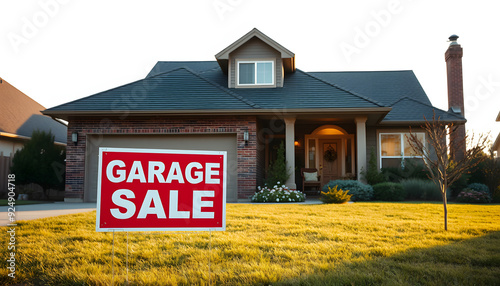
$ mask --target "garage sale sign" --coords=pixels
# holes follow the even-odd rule
[[[227,159],[225,151],[191,151],[147,149],[105,148],[100,147],[99,154],[96,231],[172,231],[187,230],[191,231],[212,230],[225,230],[226,190]]]

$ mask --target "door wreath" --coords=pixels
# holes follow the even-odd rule
[[[331,162],[335,161],[337,158],[337,154],[336,150],[331,146],[333,145],[329,145],[327,149],[327,150],[324,151],[324,156],[323,156],[326,161]]]

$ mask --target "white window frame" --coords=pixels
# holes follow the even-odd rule
[[[410,135],[410,133],[408,132],[380,132],[379,135],[379,144],[378,142],[379,148],[379,168],[382,168],[382,160],[384,159],[388,159],[392,158],[395,159],[399,159],[403,162],[404,159],[409,158],[423,158],[423,156],[407,155],[404,154],[405,148],[404,143],[405,145],[405,135]],[[382,135],[400,135],[401,149],[401,155],[397,156],[392,156],[382,155]],[[426,136],[425,132],[414,132],[414,134],[419,134],[423,135],[423,143],[425,147],[426,141]]]
[[[237,70],[236,77],[237,77],[236,81],[238,86],[274,86],[275,84],[275,62],[272,60],[245,60],[243,61],[237,61]],[[242,64],[243,63],[253,63],[255,64],[254,75],[255,82],[252,84],[241,84],[239,75],[240,71],[240,64]],[[271,68],[272,74],[271,72],[272,78],[272,82],[270,83],[257,83],[257,64],[259,63],[271,63]]]

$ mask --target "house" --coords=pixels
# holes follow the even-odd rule
[[[0,78],[0,174],[0,194],[7,193],[7,177],[9,173],[12,159],[16,151],[22,149],[24,145],[31,137],[33,131],[38,130],[47,132],[51,131],[55,138],[55,144],[60,145],[66,145],[66,139],[67,129],[66,125],[47,116],[42,114],[41,111],[47,109],[10,84],[4,79]]]
[[[144,79],[45,110],[44,114],[69,121],[68,138],[75,137],[75,144],[69,144],[67,150],[66,201],[96,201],[98,158],[98,147],[115,147],[210,150],[224,150],[228,152],[228,184],[227,201],[232,202],[250,197],[264,180],[267,167],[276,155],[276,148],[284,141],[288,168],[294,171],[286,183],[288,187],[301,189],[300,169],[304,167],[317,168],[321,173],[322,182],[345,177],[361,178],[360,173],[366,166],[371,149],[376,152],[379,167],[400,166],[402,159],[414,158],[405,138],[411,125],[417,132],[425,116],[431,119],[434,113],[444,121],[464,124],[463,115],[434,108],[412,71],[336,72],[305,72],[295,67],[295,54],[258,30],[254,29],[215,55],[215,61],[158,62]]]
[[[497,158],[500,157],[500,133],[499,133],[496,139],[493,144],[492,149],[492,150],[495,154],[496,159]],[[500,111],[496,118],[496,121],[499,122],[500,122]]]

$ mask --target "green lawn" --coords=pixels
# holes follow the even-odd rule
[[[227,230],[223,232],[212,232],[211,240],[208,232],[155,232],[129,233],[129,280],[131,285],[208,285],[210,275],[212,285],[500,285],[500,205],[481,205],[449,204],[449,231],[443,231],[442,204],[426,203],[356,203],[340,205],[314,205],[228,204],[227,209]],[[86,213],[19,223],[16,235],[18,242],[16,280],[9,279],[6,267],[0,267],[0,284],[69,285],[109,285],[112,280],[111,263],[112,233],[95,233],[95,212]],[[126,283],[126,233],[115,233],[114,285]],[[7,243],[4,235],[0,255],[7,258]],[[211,261],[209,274],[209,255]]]

